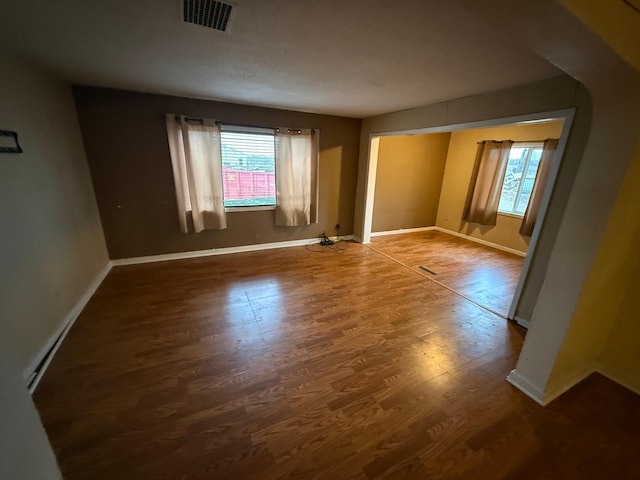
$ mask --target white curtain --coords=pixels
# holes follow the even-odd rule
[[[275,224],[282,226],[290,226],[307,225],[317,222],[317,180],[319,141],[319,131],[281,128],[276,130],[275,139],[276,195],[276,201]]]
[[[220,139],[220,130],[213,120],[187,120],[184,116],[177,117],[171,114],[166,114],[166,122],[179,214],[181,232],[209,230],[219,230],[227,228],[224,206]]]

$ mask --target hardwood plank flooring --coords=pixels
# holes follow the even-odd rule
[[[637,454],[640,413],[639,397],[599,376],[593,376],[548,407],[541,407],[503,380],[515,364],[525,331],[362,245],[340,243],[341,250],[327,248],[316,254],[302,247],[114,268],[77,320],[33,396],[66,480],[78,479],[443,479],[466,478],[569,479],[638,478],[640,459]]]
[[[411,268],[441,283],[486,308],[506,318],[511,304],[525,258],[438,231],[426,231],[412,233],[374,237],[371,242],[372,247]],[[420,269],[421,266],[433,271],[434,275]]]

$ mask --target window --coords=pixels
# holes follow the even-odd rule
[[[242,127],[224,126],[221,131],[221,155],[223,179],[224,201],[224,207],[252,207],[275,206],[276,202],[275,171],[275,141],[273,130]]]
[[[295,128],[261,128],[221,125],[213,119],[188,118],[182,115],[166,114],[165,119],[179,215],[180,231],[197,233],[206,230],[221,230],[227,228],[225,212],[237,209],[260,210],[275,210],[275,224],[279,226],[296,226],[317,223],[317,170],[319,158],[319,135],[317,130]],[[283,173],[276,177],[276,170]]]
[[[499,213],[523,216],[526,210],[530,198],[543,149],[543,143],[516,143],[511,148],[503,184],[502,186],[498,208]]]

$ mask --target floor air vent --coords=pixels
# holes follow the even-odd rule
[[[233,6],[230,4],[213,0],[183,0],[183,21],[211,28],[220,31],[226,31],[230,16]]]

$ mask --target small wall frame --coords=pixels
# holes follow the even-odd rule
[[[17,132],[6,130],[0,130],[0,153],[22,153],[23,151],[19,144],[18,140],[18,136]]]

